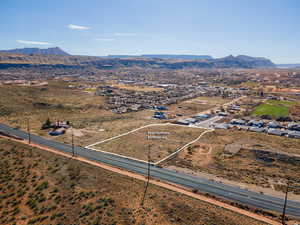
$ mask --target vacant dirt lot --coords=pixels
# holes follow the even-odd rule
[[[147,92],[156,91],[158,92],[163,90],[163,88],[152,87],[148,86],[140,86],[130,85],[122,84],[112,83],[111,86],[116,87],[122,89],[128,90],[137,91]]]
[[[254,220],[223,209],[150,184],[144,208],[140,207],[141,198],[145,186],[143,182],[119,175],[84,163],[61,157],[45,151],[0,139],[0,223],[4,225],[15,224],[101,224],[109,225],[116,224],[142,224],[147,225],[160,224],[164,225],[171,224],[215,224],[232,225],[263,224]]]
[[[204,130],[196,128],[192,128],[180,126],[170,125],[165,125],[163,126],[155,126],[144,128],[127,135],[93,146],[93,148],[100,149],[106,151],[115,153],[147,161],[148,159],[148,150],[150,147],[150,158],[153,163],[169,155],[175,151],[189,142],[197,138]]]

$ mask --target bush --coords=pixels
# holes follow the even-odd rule
[[[292,119],[289,117],[279,117],[277,120],[277,121],[282,122],[292,122]]]
[[[198,190],[197,189],[193,189],[192,192],[196,194],[197,192],[198,194]]]
[[[36,187],[35,190],[37,191],[41,191],[48,188],[49,185],[47,181],[44,182]]]
[[[51,122],[49,118],[47,118],[47,119],[44,124],[43,124],[41,128],[42,130],[51,128],[52,126],[51,127]]]

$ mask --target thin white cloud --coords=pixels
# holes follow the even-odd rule
[[[112,38],[98,38],[94,39],[97,41],[110,42],[115,40]]]
[[[32,45],[51,45],[51,43],[47,42],[33,41],[21,40],[17,40],[18,43]]]
[[[68,28],[75,30],[88,30],[92,28],[86,26],[82,26],[71,24],[70,25],[69,23]]]
[[[115,36],[135,36],[138,34],[134,33],[114,33]]]

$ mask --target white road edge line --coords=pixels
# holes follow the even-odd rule
[[[157,165],[166,160],[167,160],[180,152],[184,149],[191,144],[195,143],[197,141],[204,135],[207,133],[215,131],[213,130],[215,129],[210,129],[206,131],[204,131],[204,132],[200,134],[201,135],[192,141],[188,143],[173,153],[166,157],[162,159],[155,163],[155,165]]]
[[[148,161],[140,160],[135,158],[122,155],[120,155],[118,154],[105,151],[98,149],[90,148],[88,149],[104,153],[109,155],[113,155],[128,159],[132,159],[132,160],[141,162],[146,163],[148,163]],[[155,163],[151,162],[150,163],[151,165],[155,165]]]

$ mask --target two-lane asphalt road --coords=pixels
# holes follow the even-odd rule
[[[167,182],[180,185],[189,188],[198,190],[203,193],[207,193],[233,201],[257,208],[280,212],[282,212],[284,200],[283,199],[242,189],[238,187],[224,184],[193,176],[154,166],[151,166],[151,177]],[[95,151],[81,147],[75,147],[76,154],[87,159],[103,163],[146,176],[147,172],[147,164],[142,162],[136,161],[132,159],[123,158],[123,157]],[[69,145],[50,140],[36,135],[31,135],[31,142],[67,153],[72,153],[72,147]],[[1,132],[25,139],[29,139],[27,133],[17,129],[12,128],[3,124],[0,124],[0,132]],[[300,218],[300,202],[292,201],[288,201],[286,213]]]

